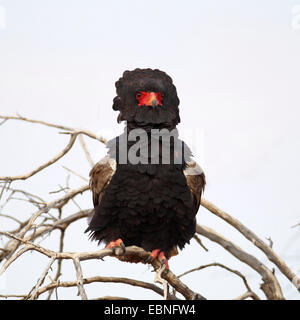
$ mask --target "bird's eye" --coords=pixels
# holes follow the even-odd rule
[[[140,92],[136,93],[136,98],[138,99],[142,98],[140,97],[142,96]]]

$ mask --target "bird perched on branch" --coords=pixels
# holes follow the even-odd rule
[[[188,243],[195,233],[196,217],[205,183],[205,176],[201,168],[191,158],[191,152],[185,143],[179,139],[176,127],[180,121],[179,110],[179,101],[176,89],[171,78],[166,73],[156,69],[136,69],[132,71],[125,71],[123,75],[116,83],[117,94],[113,102],[113,109],[119,111],[118,122],[126,121],[127,125],[123,134],[108,142],[108,155],[94,166],[90,173],[90,186],[93,194],[94,212],[86,231],[90,231],[92,240],[105,241],[106,247],[114,249],[118,247],[124,250],[126,246],[135,245],[149,251],[149,260],[157,258],[168,268],[168,259],[177,251],[177,247],[181,249]]]

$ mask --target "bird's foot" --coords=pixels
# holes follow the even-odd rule
[[[153,261],[154,259],[158,259],[160,261],[161,265],[165,265],[165,269],[169,270],[168,260],[165,256],[164,252],[159,249],[154,249],[149,255],[149,256],[146,261],[147,262]]]
[[[124,255],[125,258],[125,253],[126,251],[125,246],[122,240],[123,239],[117,239],[117,240],[109,242],[106,246],[106,248],[112,249],[113,253],[116,255]]]

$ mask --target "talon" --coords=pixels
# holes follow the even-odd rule
[[[143,261],[146,263],[148,263],[152,262],[153,259],[151,255],[149,253],[149,256]]]
[[[122,240],[121,245],[121,247],[123,251],[122,250],[124,261],[126,260],[126,248]]]
[[[120,241],[122,241],[120,245],[121,245],[121,248],[125,251],[126,248],[122,240]]]
[[[169,267],[167,258],[165,256],[163,251],[162,250],[159,254],[158,258],[163,266],[164,265],[165,265],[167,270],[169,270]]]

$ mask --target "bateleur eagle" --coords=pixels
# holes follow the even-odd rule
[[[113,102],[113,109],[119,111],[118,122],[126,121],[127,125],[123,134],[108,142],[108,155],[96,164],[90,172],[90,187],[93,195],[94,213],[86,231],[90,231],[92,240],[104,241],[108,248],[122,247],[136,245],[150,252],[149,258],[159,258],[168,267],[167,260],[179,246],[181,250],[194,235],[196,224],[196,215],[200,205],[201,195],[205,186],[205,175],[199,165],[191,159],[191,152],[185,143],[179,139],[176,125],[180,122],[179,111],[179,101],[176,90],[171,78],[164,72],[157,69],[136,69],[132,71],[125,71],[123,75],[116,83],[117,94]],[[130,149],[134,154],[138,161],[130,159]],[[140,139],[133,139],[131,135],[135,137],[141,133]],[[156,153],[153,147],[155,140],[157,144]],[[167,133],[172,133],[170,138]]]

